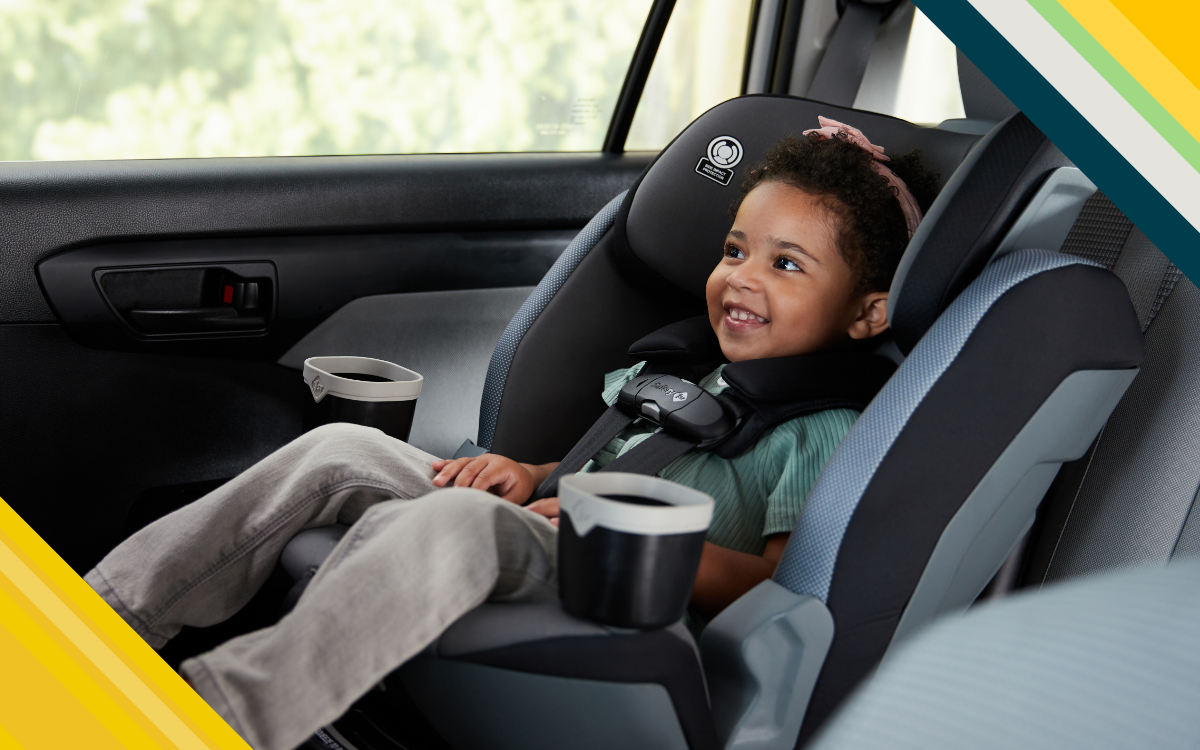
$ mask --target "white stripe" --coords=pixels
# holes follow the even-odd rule
[[[1195,229],[1200,229],[1200,174],[1062,37],[1028,2],[1009,0],[970,0],[972,5],[1123,156],[1131,163]]]

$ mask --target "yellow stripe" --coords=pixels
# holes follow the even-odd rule
[[[132,750],[155,750],[160,747],[47,635],[4,589],[6,581],[0,581],[0,620],[4,626],[0,633],[7,667],[3,698],[5,724],[26,736],[26,744],[46,746],[52,744],[62,747],[126,747]],[[65,741],[70,734],[81,734],[82,743]],[[44,733],[43,742],[30,743],[29,736]],[[55,680],[68,692],[69,696],[53,690]],[[18,693],[23,686],[28,691],[23,698]],[[63,698],[73,696],[81,706]],[[39,711],[35,703],[41,703],[45,706]]]
[[[0,723],[0,750],[26,750],[11,734],[9,734],[5,729],[1,720]],[[0,654],[7,654],[7,651],[2,647],[0,647]]]
[[[0,571],[9,575],[20,589],[113,683],[177,747],[188,750],[200,750],[207,747],[248,748],[245,742],[172,671],[120,618],[6,504],[0,501]]]
[[[151,739],[155,745],[165,748],[172,748],[172,743],[144,713],[125,695],[116,686],[103,671],[88,659],[78,647],[5,576],[0,576],[0,590],[12,598],[41,631],[50,638],[59,649],[72,661],[116,703],[120,710],[126,713]]]
[[[1108,0],[1057,0],[1117,62],[1131,75],[1195,138],[1200,139],[1200,90],[1135,26]]]
[[[1192,0],[1170,0],[1155,2],[1143,0],[1110,0],[1134,26],[1190,80],[1200,88],[1200,50],[1196,46],[1195,31],[1200,22],[1200,5]]]

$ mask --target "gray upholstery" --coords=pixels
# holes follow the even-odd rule
[[[1183,278],[1146,332],[1147,358],[1141,372],[1111,416],[1095,449],[1079,463],[1067,468],[1047,499],[1047,522],[1034,546],[1026,583],[1034,585],[1142,562],[1167,562],[1177,550],[1200,487],[1200,343],[1200,331],[1195,324],[1200,306],[1200,290]],[[1182,552],[1192,548],[1191,543],[1182,545]]]
[[[505,327],[533,290],[529,287],[377,295],[357,299],[336,311],[280,358],[279,365],[300,369],[307,357],[338,355],[362,356],[388,360],[419,372],[425,377],[409,442],[439,457],[450,457],[465,439],[475,437],[487,363]]]
[[[827,600],[846,528],[854,516],[858,502],[906,422],[969,339],[975,327],[1001,296],[1023,281],[1043,272],[1082,261],[1050,251],[1015,251],[997,260],[964,292],[937,321],[853,427],[829,461],[812,490],[803,513],[773,578],[789,590]]]
[[[813,688],[832,641],[834,626],[832,615],[822,602],[811,596],[797,595],[768,579],[741,597],[736,606],[727,607],[707,625],[700,640],[718,739],[728,748],[740,750],[767,750],[791,747],[802,723]]]
[[[593,249],[612,224],[625,193],[621,192],[596,214],[571,242],[535,289],[523,302],[507,323],[499,340],[494,347],[487,371],[483,397],[479,412],[479,430],[477,444],[488,447],[492,445],[501,400],[511,364],[521,340],[586,255]]]
[[[1108,265],[1126,285],[1146,337],[1147,357],[1141,372],[1112,415],[1096,443],[1081,460],[1065,466],[1044,502],[1041,523],[1032,536],[1021,585],[1035,585],[1143,562],[1163,562],[1177,555],[1196,554],[1200,523],[1194,510],[1200,479],[1200,338],[1193,325],[1200,308],[1200,292],[1101,192],[1090,198],[1063,249]]]
[[[908,642],[843,709],[809,748],[813,750],[970,748],[977,750],[1047,749],[1196,748],[1200,734],[1200,561],[1185,561],[1169,566],[1122,572],[1019,595],[971,610],[966,616],[946,618]]]

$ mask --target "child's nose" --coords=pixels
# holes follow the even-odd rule
[[[757,270],[750,264],[743,264],[730,273],[727,278],[727,282],[730,287],[736,289],[753,290],[761,287],[761,282]]]

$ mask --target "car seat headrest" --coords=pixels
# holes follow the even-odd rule
[[[897,346],[906,355],[940,315],[980,272],[992,257],[1003,238],[1049,173],[1072,163],[1020,112],[997,124],[975,147],[946,183],[910,241],[890,287],[888,316]]]
[[[740,193],[740,185],[749,168],[762,160],[768,148],[784,137],[817,127],[818,114],[855,126],[891,154],[921,148],[927,166],[948,179],[979,137],[918,126],[889,116],[859,111],[794,97],[755,95],[732,99],[709,110],[683,131],[657,158],[630,189],[613,226],[614,253],[619,266],[631,280],[644,282],[650,288],[677,287],[692,295],[703,299],[705,282],[720,258],[724,238],[732,223],[728,209]]]

